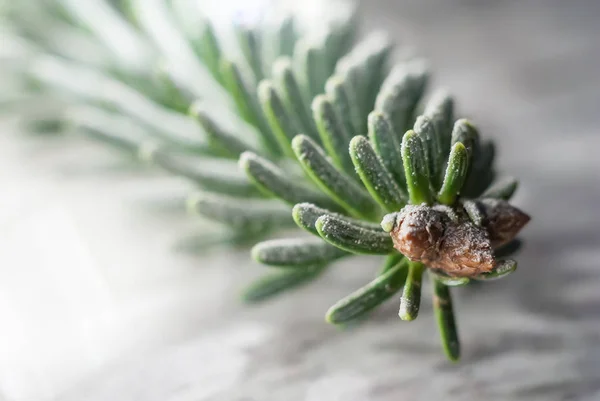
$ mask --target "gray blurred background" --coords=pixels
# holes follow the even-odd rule
[[[82,139],[38,138],[24,135],[11,114],[0,118],[0,400],[7,401],[259,401],[600,400],[600,158],[600,2],[545,0],[450,1],[366,0],[359,4],[365,30],[382,28],[432,61],[436,85],[447,86],[456,96],[462,116],[472,117],[486,137],[492,137],[499,143],[499,168],[522,179],[514,202],[534,217],[523,233],[527,245],[519,256],[519,271],[506,280],[454,291],[464,358],[457,366],[443,358],[427,295],[417,322],[401,322],[397,317],[397,299],[386,304],[365,324],[341,331],[324,323],[323,315],[328,306],[371,278],[376,266],[369,257],[340,264],[315,283],[260,306],[244,307],[236,294],[249,278],[258,276],[264,269],[249,262],[247,251],[213,251],[201,256],[180,251],[187,236],[202,232],[202,225],[165,205],[189,191],[188,184],[148,168],[131,165],[115,154]]]

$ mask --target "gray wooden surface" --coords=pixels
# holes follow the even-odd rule
[[[189,190],[187,184],[144,168],[138,168],[80,139],[43,139],[24,136],[10,117],[1,118],[0,134],[0,401],[184,401],[207,400],[231,401],[552,400],[600,401],[600,160],[597,156],[600,143],[600,1],[366,0],[361,4],[366,29],[383,28],[430,59],[436,73],[435,84],[447,86],[456,94],[462,114],[473,118],[485,134],[499,141],[501,170],[521,177],[523,183],[514,201],[534,217],[523,233],[528,243],[519,257],[519,272],[504,281],[454,291],[464,355],[460,365],[448,364],[441,353],[427,295],[418,321],[407,323],[397,320],[397,299],[387,303],[365,324],[342,331],[323,323],[326,307],[371,278],[376,266],[370,257],[337,266],[319,281],[285,297],[251,309],[240,304],[235,292],[265,269],[249,262],[246,251],[214,252],[198,256],[176,247],[188,236],[201,233],[204,226],[170,206]]]

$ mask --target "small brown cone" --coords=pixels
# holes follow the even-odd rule
[[[486,199],[481,203],[485,218],[484,225],[480,227],[472,223],[465,213],[448,213],[439,208],[434,208],[423,205],[408,205],[398,213],[391,235],[395,248],[411,260],[421,262],[431,269],[440,270],[452,277],[471,277],[491,271],[496,265],[493,253],[494,248],[510,241],[529,220],[528,216],[506,202]]]

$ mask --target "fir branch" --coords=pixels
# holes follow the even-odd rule
[[[258,101],[244,80],[239,68],[236,63],[229,61],[221,60],[221,73],[227,89],[231,93],[240,113],[247,122],[255,126],[259,131],[264,145],[272,155],[279,156],[281,150],[261,111]]]
[[[429,270],[428,272],[431,279],[437,281],[445,286],[452,287],[464,286],[470,282],[470,279],[467,277],[451,277],[433,270]]]
[[[176,154],[173,152],[150,145],[149,147],[141,147],[139,151],[143,158],[159,166],[174,175],[186,178],[192,181],[202,188],[213,193],[245,198],[254,198],[261,197],[261,193],[258,190],[236,167],[235,163],[220,159],[210,160],[206,158],[202,160],[198,163],[197,158],[191,158]]]
[[[422,141],[425,153],[432,188],[435,191],[439,190],[442,184],[441,180],[442,176],[442,170],[447,156],[446,151],[443,147],[441,136],[436,131],[436,125],[434,121],[424,116],[419,116],[416,121],[413,128],[414,131]],[[459,187],[460,189],[462,186],[462,182]]]
[[[316,238],[308,239],[286,239],[272,240],[259,243],[252,248],[252,257],[257,261],[266,265],[289,268],[302,267],[319,264],[325,264],[336,260],[344,256],[348,255],[348,253],[336,247],[327,244]]]
[[[361,136],[356,136],[350,143],[350,152],[349,152],[357,172],[364,185],[371,195],[382,207],[391,212],[401,209],[407,202],[406,198],[398,186],[378,155],[375,152],[365,137]]]
[[[252,71],[255,82],[261,81],[264,77],[263,67],[261,57],[262,52],[259,34],[254,27],[238,25],[235,28],[236,35],[239,43],[239,46],[247,64]]]
[[[197,39],[192,40],[192,47],[199,58],[200,58],[216,80],[222,84],[224,82],[221,74],[220,65],[220,61],[223,57],[222,50],[215,33],[214,28],[211,22],[207,20],[205,20],[200,34]]]
[[[406,193],[406,177],[402,159],[401,142],[393,131],[391,124],[386,115],[380,112],[371,112],[368,117],[368,136],[375,149],[380,156],[386,168],[392,175],[403,192]]]
[[[338,204],[343,207],[352,215],[356,217],[363,217],[369,220],[374,220],[378,219],[380,212],[378,205],[369,197],[367,193],[352,180],[341,172],[330,162],[322,148],[309,138],[303,135],[297,135],[292,142],[292,146],[300,164],[313,181]]]
[[[464,209],[472,222],[477,226],[481,226],[485,217],[480,209],[478,202],[471,200],[464,200],[461,202]]]
[[[347,131],[333,105],[325,95],[320,95],[315,97],[312,103],[313,116],[316,123],[320,138],[325,150],[338,168],[351,176],[354,171],[354,167],[348,151],[348,145],[351,139],[351,134]]]
[[[305,94],[310,100],[322,92],[326,81],[330,73],[327,68],[326,60],[323,49],[318,47],[307,39],[300,39],[296,45],[293,56],[293,62],[296,68],[303,80],[303,86],[305,90]]]
[[[308,202],[335,210],[340,208],[327,197],[314,189],[289,177],[289,174],[271,162],[251,152],[245,152],[240,156],[239,163],[241,167],[256,186],[266,194],[280,199],[291,205],[303,202]]]
[[[197,103],[190,108],[190,115],[195,118],[204,130],[210,146],[214,149],[218,150],[225,157],[237,159],[242,152],[249,151],[258,152],[253,145],[242,139],[240,135],[236,135],[223,129],[210,115],[207,111],[203,109],[201,104]]]
[[[348,83],[341,77],[334,75],[327,80],[325,87],[325,91],[327,98],[332,104],[343,128],[346,136],[351,136],[360,132],[363,126],[363,118],[356,106],[358,104],[357,99],[353,98],[347,87]]]
[[[392,240],[387,234],[380,230],[373,230],[365,228],[333,215],[323,215],[316,220],[315,225],[317,231],[321,237],[331,244],[346,251],[358,254],[379,254],[384,255],[389,253],[393,248]]]
[[[315,235],[320,236],[316,228],[316,222],[321,216],[330,215],[349,224],[377,232],[380,228],[379,225],[362,220],[352,218],[321,208],[309,203],[302,203],[295,205],[292,211],[292,216],[297,225],[301,228]]]
[[[498,262],[496,266],[493,270],[489,272],[483,273],[474,277],[475,280],[486,281],[494,280],[502,278],[514,272],[517,268],[517,262],[513,260],[507,260]]]
[[[372,109],[378,92],[382,82],[387,74],[387,62],[392,48],[392,44],[387,36],[380,32],[375,32],[370,34],[356,45],[355,47],[338,62],[335,69],[335,73],[350,83],[349,89],[353,98],[356,99],[360,116],[366,116]],[[363,128],[358,132],[364,132]]]
[[[485,191],[481,196],[483,198],[495,198],[499,199],[510,200],[510,199],[516,191],[518,184],[517,180],[511,177],[505,179],[494,184]]]
[[[419,60],[413,60],[403,64],[397,65],[383,83],[375,104],[375,110],[387,115],[389,118],[394,132],[404,132],[412,126],[415,109],[423,94],[428,78],[428,73],[423,61]]]
[[[287,271],[280,273],[273,273],[259,279],[247,287],[243,292],[242,297],[245,302],[252,303],[260,302],[271,298],[275,295],[282,293],[306,284],[319,276],[324,270],[324,266],[312,266],[307,268]]]
[[[460,344],[454,314],[452,300],[450,290],[447,285],[433,277],[432,281],[433,289],[433,307],[441,338],[444,351],[449,360],[456,362],[460,356]]]
[[[294,157],[294,153],[291,147],[291,141],[293,137],[301,133],[301,129],[296,124],[296,120],[292,118],[279,95],[270,81],[266,80],[260,83],[258,89],[258,94],[262,109],[271,129],[275,136],[278,142],[280,147],[288,157]]]
[[[423,203],[431,204],[432,200],[432,195],[430,187],[429,173],[421,139],[412,131],[408,131],[403,137],[401,150],[410,202],[416,205]]]
[[[435,132],[439,139],[442,150],[450,148],[451,142],[451,134],[454,121],[454,102],[452,97],[444,90],[437,90],[431,97],[426,104],[423,116],[427,118],[433,122],[435,126]]]
[[[230,198],[212,195],[200,194],[195,194],[188,199],[188,210],[209,219],[225,224],[233,229],[246,232],[250,235],[257,232],[262,232],[273,227],[290,226],[292,222],[288,207],[281,207],[280,203],[269,201],[241,201],[234,198]]]
[[[515,237],[530,218],[506,202],[518,187],[515,179],[496,181],[494,142],[481,140],[477,129],[467,119],[454,120],[454,101],[448,93],[438,90],[422,105],[429,78],[428,65],[420,59],[407,60],[390,69],[391,40],[380,32],[371,34],[353,46],[357,15],[354,9],[340,10],[314,32],[308,25],[305,32],[291,15],[285,15],[272,25],[260,18],[250,24],[238,22],[233,26],[236,49],[229,49],[210,21],[187,14],[191,9],[177,4],[160,11],[177,11],[180,32],[158,35],[159,13],[139,7],[129,9],[127,0],[109,9],[102,0],[86,4],[71,1],[63,14],[47,11],[54,6],[35,8],[38,18],[13,13],[34,49],[48,53],[35,62],[31,71],[39,89],[62,96],[66,93],[76,107],[85,102],[88,114],[51,121],[77,122],[77,131],[196,183],[205,193],[190,198],[189,208],[204,217],[221,223],[231,243],[253,243],[275,230],[295,225],[317,236],[307,239],[272,240],[256,244],[251,253],[258,262],[283,269],[256,281],[244,294],[246,301],[259,302],[315,279],[332,263],[355,253],[387,256],[375,279],[330,308],[326,320],[337,324],[360,318],[401,290],[399,316],[404,320],[415,320],[419,311],[424,271],[433,285],[434,309],[444,350],[450,360],[458,360],[460,347],[449,287],[504,277],[516,270],[516,261],[506,258],[522,245]],[[171,54],[169,46],[179,33],[214,79],[192,94],[171,69],[161,69],[157,80],[154,61]],[[40,17],[94,47],[95,60],[72,53],[37,26]],[[228,110],[231,102],[235,107],[234,122],[226,128],[218,109]],[[183,114],[199,95],[190,112],[200,127]],[[231,174],[232,159],[239,159],[240,171]],[[127,130],[126,118],[132,120],[137,129]],[[233,63],[230,50],[243,56]],[[12,3],[16,11],[28,0]],[[138,44],[129,53],[125,42]],[[296,173],[304,169],[308,180]],[[73,80],[77,74],[89,79]]]
[[[389,267],[373,281],[339,301],[329,309],[326,315],[326,320],[331,323],[336,324],[341,324],[361,317],[383,303],[398,292],[403,287],[407,272],[407,267],[408,263],[405,259],[401,259]]]
[[[421,294],[422,278],[425,267],[421,263],[413,262],[409,262],[408,273],[404,287],[400,303],[399,316],[402,320],[409,321],[416,319],[419,313],[421,298]]]
[[[457,142],[452,146],[443,183],[438,196],[439,202],[446,205],[453,205],[466,179],[469,166],[469,161],[468,152],[465,146],[461,142]]]
[[[281,93],[286,105],[288,112],[296,118],[298,126],[302,128],[304,134],[308,135],[315,140],[319,140],[315,123],[311,116],[310,103],[302,92],[301,88],[299,84],[290,59],[285,57],[277,59],[273,66],[273,79],[277,88]]]

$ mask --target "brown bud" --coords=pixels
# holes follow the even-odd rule
[[[438,258],[434,263],[430,264],[431,268],[442,270],[451,276],[469,277],[482,273],[491,271],[494,267],[496,263],[494,258],[492,245],[488,234],[484,228],[476,226],[468,219],[461,219],[460,223],[454,223],[447,226],[443,240],[441,241]]]
[[[417,206],[408,205],[398,214],[395,226],[391,232],[395,248],[411,260],[422,262],[430,268],[441,270],[450,276],[461,277],[467,277],[491,271],[495,265],[491,243],[489,236],[485,229],[474,225],[467,217],[462,215],[452,218],[442,210],[422,205]]]
[[[517,208],[511,205],[507,201],[496,199],[483,199],[479,202],[483,213],[485,217],[483,224],[489,235],[491,242],[493,248],[497,248],[513,240],[523,227],[530,221],[530,217]]]
[[[444,213],[423,205],[407,205],[398,214],[395,225],[391,232],[392,239],[394,243],[395,248],[411,260],[424,262],[437,259],[438,247],[445,230],[445,226],[449,224],[450,220]]]

